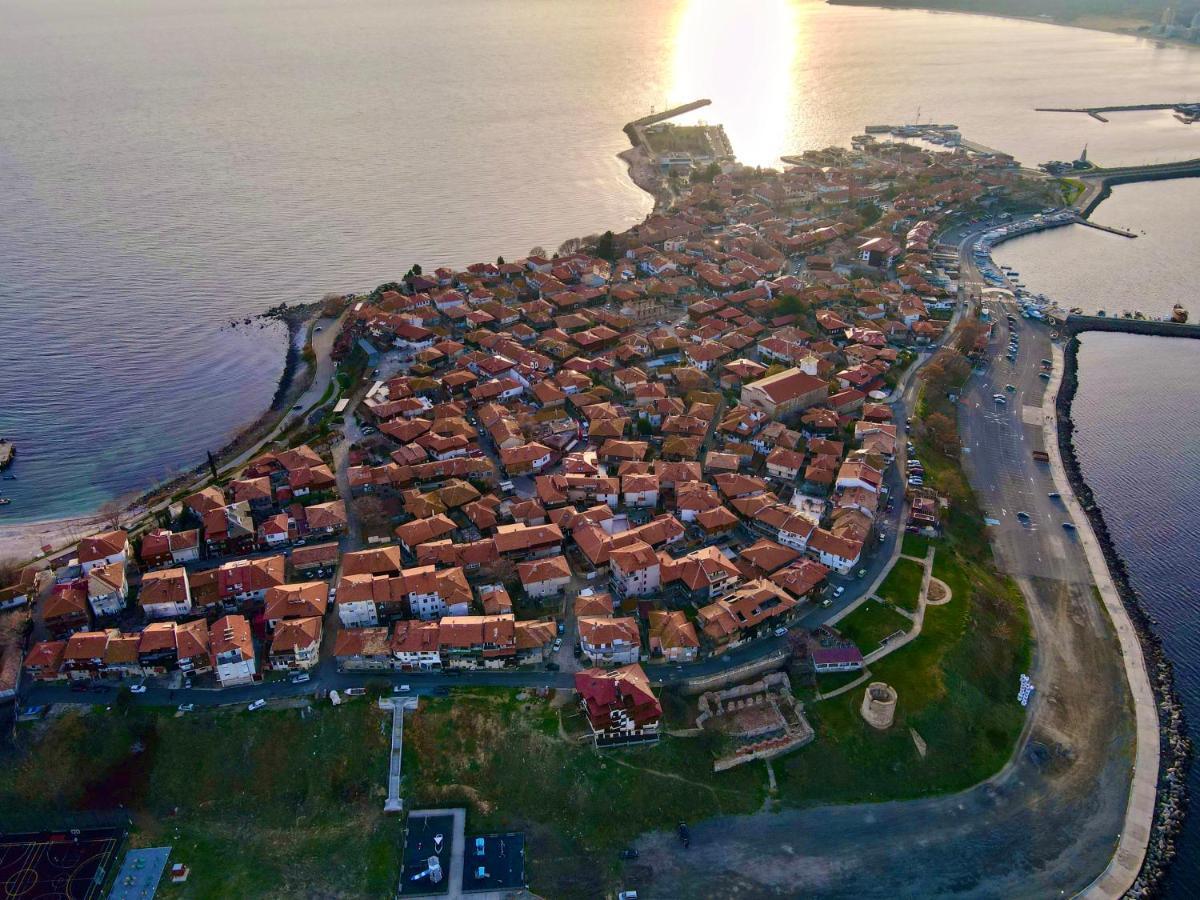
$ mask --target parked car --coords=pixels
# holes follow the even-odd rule
[[[178,710],[181,713],[190,713],[195,709],[194,704],[190,703],[187,703],[179,705]]]
[[[366,689],[361,687],[352,687],[345,689],[343,693],[347,696],[362,696],[366,694]]]
[[[410,685],[406,684],[402,684],[400,685],[394,685],[392,691],[397,694],[402,693],[409,693],[411,689]]]
[[[142,694],[146,692],[147,688],[145,684],[135,684],[130,687],[130,692],[136,694]]]
[[[1047,494],[1048,498],[1056,500],[1061,498],[1061,494],[1057,491],[1052,491]]]
[[[560,667],[559,664],[553,661],[549,661],[551,662],[547,662],[545,667],[547,671],[559,671]]]
[[[788,633],[788,628],[780,626],[776,628],[773,633],[777,637],[785,637]]]
[[[563,642],[561,638],[556,638],[553,643],[553,651],[556,652],[560,650],[562,646]]]
[[[631,860],[638,859],[640,854],[638,850],[634,848],[625,848],[619,851],[619,858],[625,860]]]
[[[309,673],[303,672],[292,676],[290,680],[292,684],[301,684],[309,681],[311,677]]]
[[[833,596],[836,598],[840,598],[844,594],[845,590],[845,586],[839,586],[834,589]]]
[[[263,708],[267,705],[265,699],[260,698],[252,702],[248,707],[248,711],[255,711]]]
[[[1026,522],[1030,521],[1031,517],[1027,512],[1023,511],[1017,511],[1016,516],[1019,521]]]
[[[1065,530],[1072,531],[1076,530],[1074,523],[1067,521],[1069,522],[1063,522],[1062,526]]]

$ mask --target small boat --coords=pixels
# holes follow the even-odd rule
[[[10,498],[6,498],[0,497],[0,506],[12,504],[12,501]]]
[[[7,480],[11,481],[16,480],[16,476],[11,474],[7,474],[0,476],[3,480]]]

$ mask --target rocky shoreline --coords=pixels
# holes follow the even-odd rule
[[[1056,402],[1058,443],[1067,477],[1092,526],[1114,583],[1140,641],[1157,705],[1160,736],[1160,760],[1155,813],[1143,867],[1126,896],[1141,898],[1158,896],[1162,890],[1168,868],[1176,853],[1175,839],[1183,825],[1188,805],[1186,782],[1192,759],[1191,743],[1187,736],[1183,708],[1174,685],[1173,667],[1154,631],[1155,622],[1130,580],[1127,568],[1114,543],[1100,507],[1084,478],[1075,452],[1074,439],[1075,426],[1070,412],[1078,387],[1078,337],[1072,337],[1064,349],[1064,368],[1061,387]]]

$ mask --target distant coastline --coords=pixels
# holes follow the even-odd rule
[[[1156,36],[1148,33],[1148,29],[1154,24],[1151,20],[1134,17],[1108,16],[1086,16],[1068,20],[1032,14],[1025,15],[1006,11],[995,6],[996,0],[984,0],[994,8],[968,9],[957,6],[953,0],[915,0],[911,3],[904,0],[824,0],[827,4],[837,6],[869,7],[898,10],[922,10],[932,12],[982,16],[1086,30],[1129,37],[1141,38],[1174,46],[1200,49],[1200,45],[1175,38]]]

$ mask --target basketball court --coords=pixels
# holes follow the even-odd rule
[[[21,834],[0,834],[0,896],[10,900],[91,900],[100,896],[105,877],[113,866],[125,832],[120,827]]]

